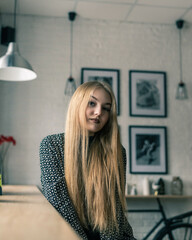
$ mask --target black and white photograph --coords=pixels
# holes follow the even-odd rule
[[[130,116],[145,117],[166,117],[167,115],[166,98],[166,72],[148,71],[130,70],[129,73],[129,93],[130,107],[129,112],[130,110]]]
[[[167,174],[167,147],[166,140],[167,134],[166,127],[156,126],[129,126],[129,142],[130,150],[129,148],[130,154],[130,172],[137,174]]]
[[[110,85],[113,90],[116,99],[117,105],[117,114],[120,115],[120,101],[119,96],[120,78],[120,70],[118,69],[111,69],[93,68],[82,68],[81,71],[81,84],[88,81],[101,81],[106,82]]]

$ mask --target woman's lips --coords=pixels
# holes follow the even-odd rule
[[[100,120],[98,119],[91,118],[90,121],[91,121],[98,124],[100,123]]]

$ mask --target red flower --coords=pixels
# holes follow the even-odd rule
[[[5,157],[8,151],[11,144],[12,143],[14,145],[16,145],[16,143],[15,139],[11,136],[5,137],[7,136],[1,135],[0,136],[0,177],[1,177],[3,170],[3,163],[5,159]]]
[[[7,136],[1,135],[0,136],[0,145],[4,143],[5,142],[10,142],[11,143],[12,141],[13,145],[16,145],[16,140],[11,136],[5,137]]]

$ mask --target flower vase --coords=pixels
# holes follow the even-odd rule
[[[2,195],[2,179],[3,167],[3,163],[1,157],[0,158],[0,195]]]
[[[183,191],[183,183],[181,179],[179,178],[181,177],[176,176],[174,177],[173,178],[171,184],[171,188],[173,196],[174,195],[182,195]]]
[[[11,136],[5,137],[7,136],[1,135],[0,136],[0,195],[2,195],[2,190],[3,174],[3,166],[6,155],[9,149],[11,142],[14,145],[16,145],[16,143],[15,139]]]
[[[2,195],[2,175],[0,173],[0,195]]]

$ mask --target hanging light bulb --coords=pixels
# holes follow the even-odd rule
[[[187,93],[186,84],[183,82],[182,77],[182,55],[181,38],[181,29],[182,29],[184,24],[184,20],[177,20],[176,23],[176,25],[179,30],[179,50],[180,66],[180,82],[178,84],[176,94],[176,99],[181,100],[187,99]]]
[[[18,47],[15,41],[9,43],[7,51],[5,55],[0,58],[0,80],[9,81],[26,81],[35,79],[37,76],[35,72],[33,70],[31,66],[26,59],[25,59],[20,55]],[[14,29],[16,29],[16,12],[17,0],[15,0],[14,13]]]
[[[76,90],[76,86],[74,78],[72,76],[72,67],[73,63],[72,59],[73,55],[73,21],[75,20],[76,14],[75,12],[69,12],[68,15],[69,19],[71,22],[71,32],[70,37],[71,35],[70,48],[70,75],[68,79],[67,80],[64,93],[65,93],[65,95],[71,96],[75,91]]]
[[[76,89],[76,86],[74,78],[70,76],[67,80],[65,88],[65,95],[72,96]]]
[[[187,91],[186,86],[184,82],[179,82],[181,83],[178,83],[176,95],[176,99],[181,100],[187,99],[188,98],[187,93]]]

